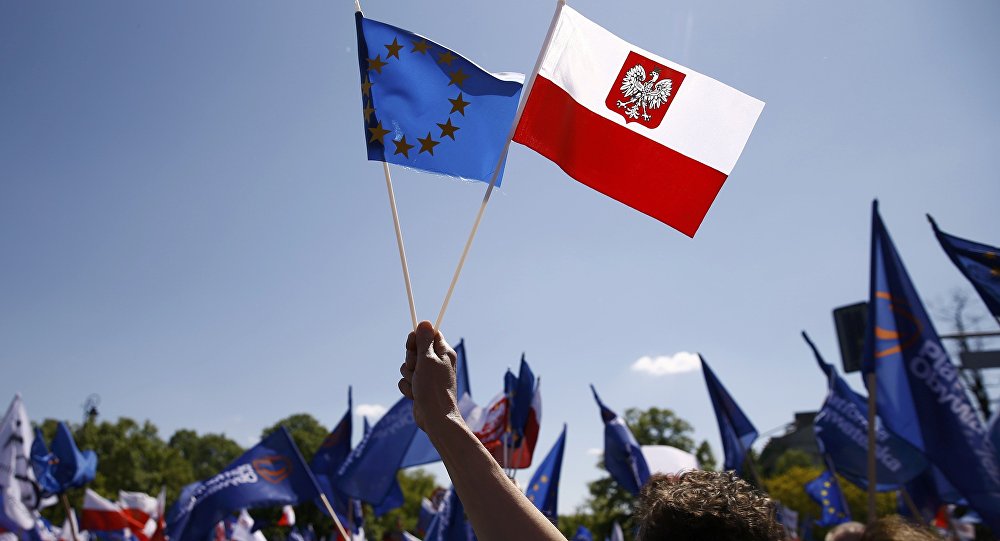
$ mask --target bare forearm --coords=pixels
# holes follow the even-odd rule
[[[543,515],[531,503],[506,476],[498,464],[461,419],[449,417],[437,423],[428,433],[444,464],[453,482],[478,539],[482,541],[507,541],[515,539],[566,541],[558,529]]]

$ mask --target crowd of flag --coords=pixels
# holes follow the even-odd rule
[[[509,142],[520,142],[552,160],[572,177],[693,237],[743,149],[764,103],[694,71],[637,48],[560,3],[532,76],[492,75],[459,54],[412,32],[356,15],[367,158],[437,173],[499,183]],[[15,397],[0,426],[1,537],[38,541],[105,539],[119,541],[264,541],[248,509],[283,507],[280,525],[295,528],[288,537],[311,541],[317,537],[311,526],[296,528],[293,506],[313,504],[333,518],[351,539],[364,539],[363,501],[379,516],[404,504],[397,471],[441,460],[413,419],[412,402],[402,397],[352,446],[352,402],[349,390],[347,411],[307,464],[285,427],[270,434],[216,475],[188,485],[168,508],[164,490],[158,496],[122,491],[114,501],[87,488],[79,516],[69,509],[64,493],[94,480],[100,462],[92,451],[79,451],[67,426],[60,423],[50,447],[31,424],[20,396]],[[903,493],[912,501],[900,504],[900,512],[953,529],[957,526],[942,511],[958,505],[969,509],[964,521],[979,521],[1000,533],[1000,428],[995,417],[987,424],[975,409],[912,284],[875,205],[872,212],[870,295],[863,373],[873,376],[876,408],[877,462],[874,478],[867,469],[869,428],[867,396],[852,390],[803,333],[828,381],[828,393],[815,420],[815,434],[827,470],[802,488],[822,507],[821,517],[803,517],[779,503],[779,518],[791,538],[806,536],[813,525],[831,526],[851,519],[837,476],[863,488]],[[540,383],[523,356],[517,373],[505,373],[501,391],[483,406],[471,398],[465,345],[456,346],[460,413],[507,474],[531,467],[542,419]],[[604,430],[603,466],[621,488],[635,496],[653,473],[676,473],[698,465],[694,456],[679,450],[640,445],[625,422],[592,389]],[[717,418],[725,467],[761,485],[749,451],[760,433],[704,359],[700,359],[706,385]],[[992,314],[1000,319],[1000,249],[943,233],[932,220],[933,231],[948,256],[971,282]],[[474,539],[457,492],[451,489],[423,501],[417,532],[400,532],[407,539]],[[558,487],[568,431],[566,425],[526,486],[526,496],[549,520],[558,521]],[[595,43],[621,54],[621,65],[582,61]],[[47,522],[39,511],[62,500],[69,513],[61,529]],[[657,86],[660,98],[647,96],[662,71],[674,77],[672,86]],[[582,525],[573,539],[593,539]],[[616,523],[609,539],[625,539]]]

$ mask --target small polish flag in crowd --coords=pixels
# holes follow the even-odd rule
[[[561,5],[513,138],[558,164],[571,177],[692,237],[735,165],[765,103],[706,76],[637,47],[621,39],[565,5]]]
[[[132,531],[139,539],[150,539],[157,530],[157,522],[159,510],[158,499],[141,492],[135,492],[119,491],[119,502],[123,512],[138,524],[143,525],[139,532]]]

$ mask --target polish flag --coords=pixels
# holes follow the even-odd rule
[[[82,512],[81,529],[92,531],[112,531],[129,529],[134,533],[141,533],[145,525],[127,515],[119,505],[104,498],[89,488],[85,492]]]
[[[135,521],[135,523],[143,526],[136,532],[133,528],[133,532],[141,541],[144,539],[148,540],[153,536],[157,529],[158,507],[159,509],[158,500],[144,493],[136,492],[119,491],[119,502],[125,514]]]
[[[722,186],[733,169],[762,110],[764,103],[706,76],[633,46],[561,3],[513,138],[556,163],[571,177],[686,234],[693,237]]]
[[[296,518],[293,506],[289,505],[282,506],[282,514],[276,526],[294,526],[296,523]]]
[[[505,456],[504,442],[509,436],[508,430],[510,411],[509,398],[502,392],[497,395],[484,407],[475,406],[465,417],[466,422],[475,435],[501,466],[506,468],[521,469],[530,467],[532,455],[539,432],[541,416],[541,398],[540,389],[535,389],[524,431],[524,437],[518,447],[507,447]]]

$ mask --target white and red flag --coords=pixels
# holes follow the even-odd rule
[[[145,525],[132,518],[117,504],[104,498],[92,490],[87,488],[85,492],[80,525],[82,529],[90,531],[122,531],[129,528],[134,535],[140,536]]]
[[[561,5],[513,138],[556,163],[573,178],[684,233],[693,237],[714,199],[734,167],[765,104],[711,78],[646,51],[623,40],[566,6]]]
[[[157,520],[159,516],[159,507],[158,500],[147,494],[140,492],[119,491],[119,503],[124,513],[136,522],[137,525],[143,525],[139,532],[133,531],[140,540],[145,539],[151,539],[157,529]]]

